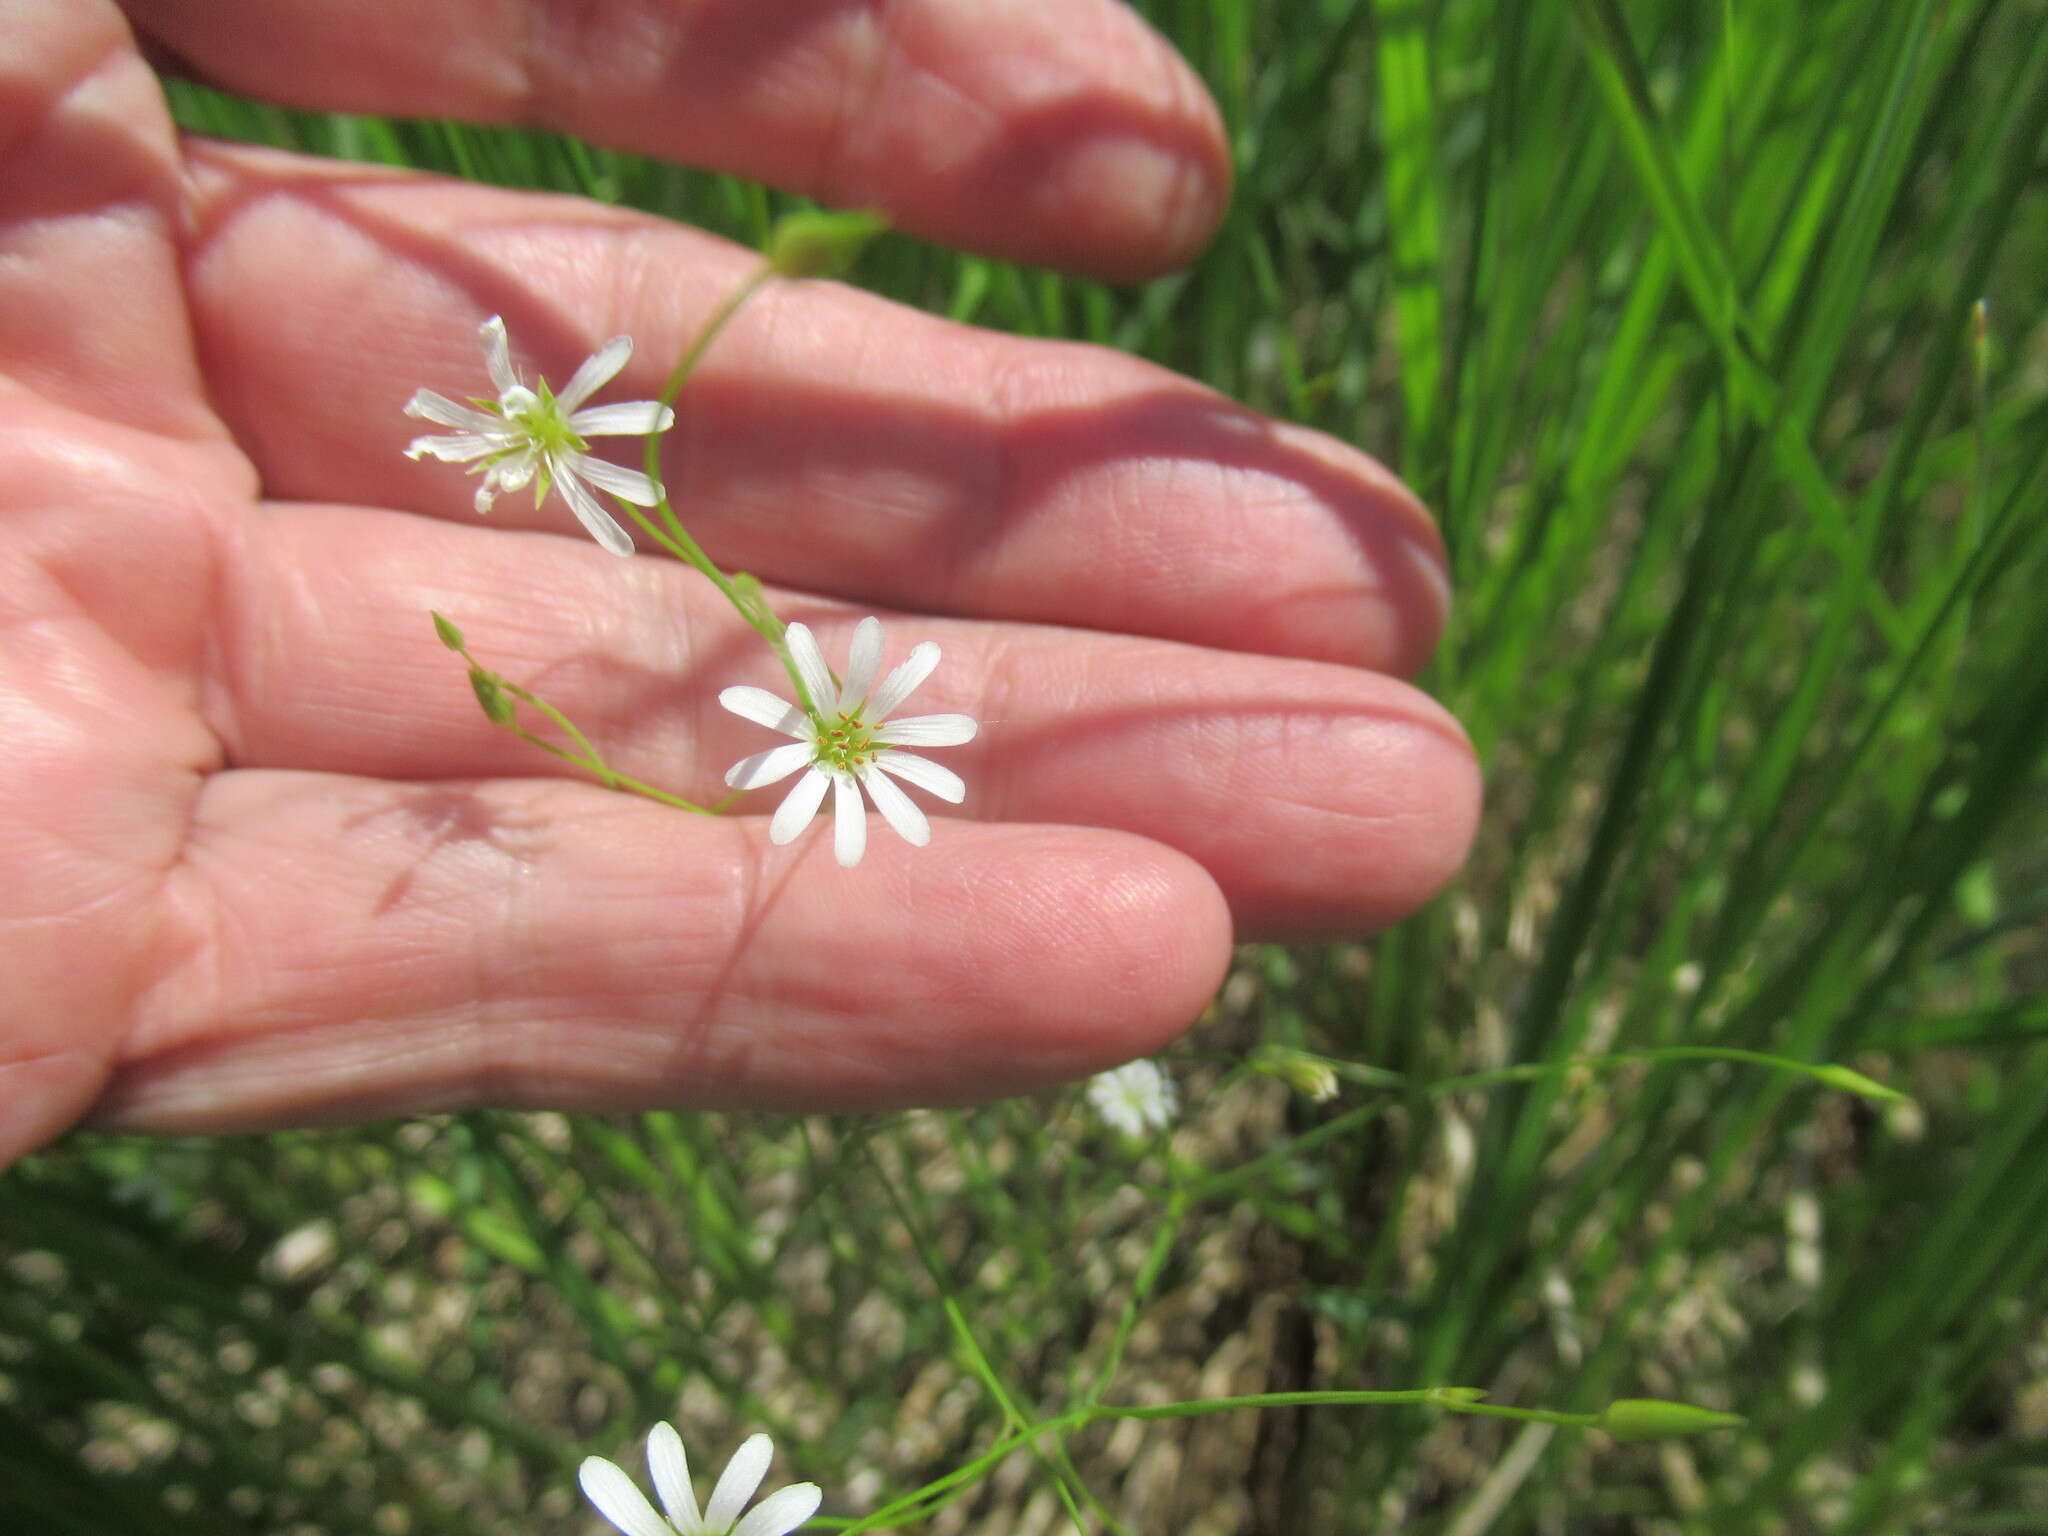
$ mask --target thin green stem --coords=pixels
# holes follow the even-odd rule
[[[626,791],[690,813],[707,816],[719,816],[738,796],[726,796],[711,806],[703,806],[609,768],[600,761],[591,761],[516,725],[507,728],[515,735],[535,746],[598,776],[608,788]]]
[[[944,1272],[911,1213],[908,1203],[871,1145],[863,1143],[863,1151],[923,1267],[940,1294],[942,1310],[973,1374],[990,1394],[1008,1424],[1022,1430],[1028,1422],[1000,1378],[947,1285]],[[1070,1479],[1094,1508],[1101,1508],[1059,1449],[1050,1454],[1036,1444],[1035,1432],[1031,1437],[1033,1453],[1053,1480],[1055,1489],[1077,1531],[1082,1529],[1080,1510],[1069,1484]]]
[[[924,1518],[933,1499],[975,1481],[1003,1459],[1049,1432],[1064,1439],[1094,1423],[1106,1421],[1178,1419],[1231,1411],[1320,1406],[1433,1406],[1452,1412],[1581,1428],[1597,1427],[1602,1415],[1492,1405],[1477,1400],[1484,1394],[1477,1388],[1440,1387],[1378,1391],[1314,1390],[1199,1399],[1156,1405],[1087,1404],[1012,1432],[974,1460],[859,1519],[841,1523],[825,1519],[816,1523],[850,1533],[889,1528],[905,1516]]]
[[[603,780],[607,787],[616,787],[618,778],[603,761],[601,755],[583,732],[562,712],[544,699],[528,690],[507,681],[500,681],[503,690],[539,710],[568,735],[587,762],[587,766]]]
[[[1180,1185],[1178,1173],[1169,1162],[1170,1174],[1176,1184],[1164,1215],[1123,1306],[1116,1329],[1102,1365],[1084,1400],[1089,1406],[1096,1404],[1113,1380],[1144,1303],[1149,1298],[1179,1233],[1188,1205],[1184,1188]]]
[[[712,343],[749,300],[778,275],[773,267],[765,263],[750,275],[722,301],[672,370],[658,399],[660,406],[672,407],[688,379]],[[648,471],[650,478],[659,480],[658,438],[650,438],[648,448]]]
[[[1475,1089],[1561,1076],[1575,1069],[1605,1070],[1623,1066],[1685,1061],[1741,1063],[1801,1074],[1826,1085],[1882,1101],[1903,1102],[1908,1096],[1844,1067],[1827,1063],[1813,1063],[1751,1050],[1725,1047],[1677,1046],[1563,1059],[1552,1063],[1530,1063],[1441,1079],[1419,1086],[1416,1092],[1433,1097]]]
[[[645,472],[657,489],[661,528],[640,509],[621,500],[620,507],[664,549],[702,573],[776,653],[806,710],[815,716],[819,711],[784,641],[782,623],[768,607],[751,578],[728,576],[685,529],[668,496],[659,468],[663,433],[654,433],[645,440]],[[779,276],[772,266],[765,264],[750,275],[722,301],[688,347],[671,372],[657,401],[670,409],[712,343],[737,315],[746,303]]]
[[[703,806],[610,768],[590,739],[564,713],[540,696],[481,666],[466,647],[452,646],[475,674],[481,674],[497,689],[539,710],[575,743],[577,750],[571,751],[526,729],[514,719],[503,722],[504,728],[521,739],[597,777],[606,788],[630,792],[675,808],[701,815],[717,816],[738,797],[731,794],[710,807]]]

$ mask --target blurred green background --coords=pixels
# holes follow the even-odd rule
[[[1014,1422],[1075,1405],[1340,1387],[1483,1386],[1501,1403],[1595,1410],[1614,1396],[1669,1396],[1746,1413],[1745,1430],[1655,1445],[1414,1408],[1313,1407],[1095,1427],[961,1486],[910,1523],[932,1533],[1159,1532],[1958,1533],[2048,1528],[2048,318],[2048,6],[2037,0],[1288,0],[1157,0],[1143,8],[1208,78],[1230,121],[1240,178],[1228,224],[1198,267],[1141,289],[1110,289],[886,239],[860,266],[864,286],[983,326],[1124,347],[1380,453],[1439,511],[1461,604],[1429,683],[1468,723],[1487,763],[1491,804],[1468,874],[1421,918],[1368,944],[1246,952],[1211,1013],[1166,1061],[1187,1103],[1171,1147],[1130,1148],[1104,1133],[1077,1096],[881,1118],[459,1116],[351,1131],[214,1141],[75,1137],[0,1177],[0,1528],[27,1533],[583,1532],[600,1528],[573,1489],[575,1460],[595,1450],[638,1470],[645,1427],[675,1417],[703,1471],[755,1427],[778,1437],[777,1479],[821,1482],[827,1516],[859,1516],[981,1454]],[[531,134],[292,114],[177,85],[179,117],[203,131],[606,198],[756,241],[786,202],[755,188]],[[1850,1064],[1914,1095],[1888,1107],[1749,1063],[1616,1061],[1454,1089],[1450,1076],[1680,1045]],[[1374,1068],[1319,1105],[1247,1063],[1275,1044]]]

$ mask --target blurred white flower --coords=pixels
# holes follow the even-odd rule
[[[634,349],[630,336],[614,337],[583,363],[558,397],[542,379],[529,389],[513,371],[504,321],[494,315],[479,328],[488,370],[499,398],[466,405],[427,389],[419,389],[404,408],[407,415],[458,429],[454,434],[418,437],[406,448],[407,457],[475,464],[471,472],[484,475],[473,502],[478,513],[487,512],[498,494],[534,483],[536,507],[557,486],[583,527],[607,550],[622,557],[634,552],[631,537],[598,501],[592,486],[639,506],[654,506],[659,499],[659,489],[647,475],[589,455],[587,437],[607,435],[642,435],[667,429],[675,420],[671,409],[651,400],[582,408],[584,400],[619,373]]]
[[[262,1266],[266,1277],[287,1284],[295,1284],[330,1266],[338,1254],[338,1236],[333,1220],[323,1217],[302,1225],[283,1236],[263,1259]]]
[[[964,798],[965,784],[951,770],[902,748],[957,746],[974,738],[978,724],[964,713],[886,719],[932,672],[940,657],[937,644],[924,641],[876,687],[875,680],[884,648],[880,620],[869,616],[855,628],[845,678],[836,685],[811,630],[799,622],[788,625],[785,640],[816,712],[811,714],[761,687],[737,686],[723,690],[719,702],[730,711],[796,739],[748,757],[727,772],[726,783],[737,790],[752,790],[805,770],[771,819],[770,838],[779,845],[793,841],[810,823],[829,789],[834,793],[835,854],[842,867],[857,865],[866,848],[866,809],[860,794],[863,788],[892,828],[912,845],[924,846],[931,838],[930,822],[889,775],[957,804]]]
[[[1149,1059],[1138,1059],[1092,1077],[1086,1085],[1086,1095],[1098,1115],[1112,1128],[1132,1138],[1143,1138],[1167,1126],[1177,1112],[1178,1100],[1174,1085],[1161,1068]]]
[[[787,1536],[809,1520],[822,1502],[822,1491],[813,1483],[791,1485],[774,1492],[741,1519],[739,1513],[759,1487],[774,1453],[769,1436],[758,1433],[745,1441],[727,1464],[700,1514],[681,1437],[665,1421],[655,1426],[647,1441],[647,1462],[666,1517],[658,1514],[628,1474],[609,1459],[586,1457],[579,1470],[579,1484],[595,1508],[626,1536]]]

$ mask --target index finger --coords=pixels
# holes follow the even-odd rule
[[[615,0],[570,4],[552,0],[349,0],[122,0],[137,29],[200,76],[253,96],[307,108],[545,125],[606,145],[758,178],[838,205],[876,207],[903,229],[945,243],[1112,278],[1148,277],[1188,260],[1213,231],[1228,195],[1228,152],[1215,108],[1192,71],[1159,36],[1117,0]]]

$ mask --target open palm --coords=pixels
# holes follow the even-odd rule
[[[1095,349],[982,335],[825,283],[773,288],[745,312],[692,381],[664,450],[668,488],[695,536],[842,656],[855,621],[879,611],[897,652],[930,638],[946,658],[917,704],[979,716],[980,738],[950,756],[969,798],[923,850],[880,836],[858,870],[837,868],[826,837],[769,845],[770,795],[708,820],[602,790],[486,723],[425,613],[450,614],[486,663],[560,703],[626,772],[700,799],[764,734],[717,707],[720,687],[780,682],[774,659],[699,577],[662,557],[603,554],[556,503],[510,496],[479,521],[459,470],[404,460],[411,390],[479,393],[478,321],[505,315],[524,368],[560,381],[604,336],[632,333],[640,350],[606,398],[645,398],[751,257],[694,232],[587,203],[179,139],[139,49],[233,86],[312,106],[544,122],[630,149],[690,158],[884,210],[911,231],[1058,266],[1135,277],[1187,256],[1220,214],[1225,176],[1214,113],[1178,59],[1109,0],[810,1],[408,2],[0,0],[0,1000],[0,1163],[81,1120],[149,1130],[217,1130],[478,1104],[856,1106],[959,1100],[1025,1090],[1154,1048],[1200,1012],[1239,934],[1326,935],[1390,922],[1435,891],[1463,857],[1477,807],[1476,769],[1455,723],[1402,682],[1436,638],[1446,588],[1428,519],[1381,468],[1329,439],[1269,422],[1155,368]]]

